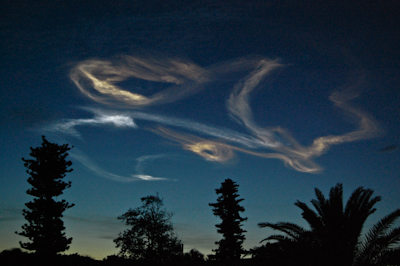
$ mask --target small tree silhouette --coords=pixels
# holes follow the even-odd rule
[[[195,249],[191,249],[189,252],[184,254],[184,257],[187,261],[192,262],[196,261],[199,262],[203,262],[204,260],[204,254],[203,254],[199,251]]]
[[[174,257],[183,255],[183,245],[173,233],[173,226],[171,222],[172,213],[167,212],[163,207],[163,200],[156,196],[149,196],[141,198],[142,206],[129,210],[117,218],[124,221],[126,225],[132,227],[119,234],[118,238],[114,240],[116,246],[121,248],[119,255],[133,259],[157,262],[166,262],[171,261]]]
[[[31,148],[30,156],[34,158],[33,160],[21,158],[25,162],[24,166],[28,169],[27,172],[30,176],[27,181],[33,186],[26,193],[36,198],[25,204],[29,210],[23,210],[23,215],[28,222],[22,226],[23,231],[15,233],[28,238],[32,242],[20,243],[21,247],[28,250],[36,251],[36,253],[49,256],[69,249],[72,238],[66,238],[64,230],[66,230],[61,219],[65,210],[74,206],[74,204],[70,204],[64,200],[58,201],[54,200],[53,198],[63,194],[63,190],[71,186],[71,182],[67,182],[61,181],[67,174],[73,170],[68,168],[72,165],[71,161],[67,161],[68,152],[71,148],[68,144],[60,145],[48,142],[44,136],[42,136],[43,142],[41,146],[36,148]]]
[[[221,188],[216,189],[216,193],[221,195],[217,199],[217,203],[210,203],[209,206],[213,207],[213,212],[215,216],[220,216],[222,223],[216,225],[218,233],[223,234],[223,239],[216,242],[219,246],[216,250],[212,250],[215,252],[215,259],[223,261],[230,261],[240,259],[241,255],[246,253],[242,247],[245,237],[243,234],[245,230],[241,229],[242,224],[240,224],[248,218],[242,218],[239,213],[246,210],[238,204],[244,199],[236,199],[239,197],[237,189],[238,185],[230,179],[226,179],[222,184]]]

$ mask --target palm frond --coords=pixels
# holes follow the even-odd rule
[[[393,246],[396,246],[399,242],[400,244],[400,227],[398,227],[393,229],[389,232],[387,234],[383,239],[386,244],[387,244],[387,248],[389,248]]]
[[[286,230],[290,232],[294,232],[296,234],[300,235],[307,231],[302,227],[296,224],[287,222],[280,222],[276,224],[278,226],[282,229]]]
[[[383,237],[386,232],[400,216],[400,209],[398,209],[382,218],[378,223],[373,226],[367,234],[365,238],[365,244],[369,244],[367,243],[375,240],[381,237]]]
[[[352,232],[348,242],[358,250],[362,247],[362,242],[361,235],[363,227],[367,219],[371,214],[375,212],[374,205],[381,200],[380,196],[372,198],[373,190],[369,189],[364,189],[363,187],[359,187],[352,193],[346,205],[344,212],[344,218],[346,222],[347,230],[348,232]]]
[[[311,202],[316,209],[319,215],[323,218],[324,216],[324,210],[326,209],[327,201],[323,194],[319,189],[315,188],[315,194],[317,198],[317,200],[312,200]]]
[[[335,187],[331,188],[328,203],[329,211],[327,214],[331,217],[338,219],[338,218],[343,216],[343,185],[339,182]]]
[[[365,260],[366,258],[370,260],[375,260],[381,256],[385,252],[390,249],[390,246],[399,242],[400,240],[400,228],[396,228],[387,233],[387,231],[394,223],[400,216],[400,209],[398,209],[384,217],[376,224],[371,228],[364,238],[364,239],[358,249],[356,260],[357,261]]]
[[[283,235],[272,235],[260,241],[260,243],[264,242],[265,241],[275,240],[282,243],[292,243],[296,242],[291,238]]]
[[[371,201],[370,199],[372,195],[373,191],[371,190],[366,190],[360,187],[354,191],[351,196],[345,207],[344,215],[350,224],[354,225],[352,226],[363,224],[369,215],[373,213],[376,209],[372,208],[375,203],[377,198],[375,198]]]
[[[361,211],[365,211],[364,215],[365,219],[370,215],[376,211],[376,209],[372,207],[381,200],[381,197],[379,196],[375,197],[371,199],[373,192],[373,190],[369,189],[365,189],[361,195],[360,196],[359,203],[358,203],[360,212]]]
[[[314,230],[318,230],[322,228],[323,226],[322,222],[322,218],[314,211],[308,207],[305,203],[298,201],[294,204],[298,207],[303,211],[302,216],[308,223],[311,229]]]
[[[279,222],[275,224],[266,222],[264,223],[259,223],[258,225],[260,228],[267,227],[271,228],[275,230],[280,231],[286,234],[294,239],[299,239],[299,238],[303,233],[307,231],[303,228],[293,223],[285,222]]]
[[[316,210],[318,212],[316,212],[320,217],[324,217],[325,213],[324,211],[325,209],[325,205],[326,207],[325,203],[322,203],[317,200],[314,199],[310,201]]]
[[[353,192],[347,202],[345,207],[344,214],[347,217],[351,216],[355,210],[356,206],[357,208],[357,203],[359,202],[359,198],[361,194],[364,191],[363,187],[359,187],[354,191]]]

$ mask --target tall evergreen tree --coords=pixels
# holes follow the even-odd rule
[[[238,190],[238,185],[230,179],[226,179],[221,185],[222,188],[216,189],[216,193],[221,195],[217,199],[217,203],[210,203],[209,206],[213,207],[213,211],[214,215],[220,217],[222,221],[221,223],[215,226],[219,229],[216,231],[224,236],[221,240],[216,242],[219,246],[217,249],[213,250],[215,253],[215,259],[223,261],[231,261],[240,259],[241,255],[246,253],[242,246],[245,239],[244,232],[247,232],[241,228],[243,220],[244,222],[248,218],[242,218],[239,213],[245,211],[244,207],[240,206],[239,203],[244,199],[238,199],[239,195],[237,194]]]
[[[22,158],[24,165],[28,170],[26,171],[30,176],[27,181],[33,187],[27,190],[27,194],[36,198],[25,204],[28,210],[23,209],[23,215],[28,222],[22,226],[23,232],[15,232],[20,235],[28,238],[32,242],[20,243],[21,247],[25,249],[30,250],[42,255],[54,255],[58,253],[69,249],[72,238],[67,238],[64,231],[65,229],[62,219],[65,210],[74,206],[64,200],[58,201],[53,198],[63,194],[63,190],[71,186],[71,182],[65,182],[61,180],[70,172],[74,169],[68,168],[72,165],[71,161],[67,161],[68,151],[72,148],[66,144],[60,145],[48,142],[42,135],[43,144],[39,147],[31,148],[30,156],[34,159],[26,159]]]

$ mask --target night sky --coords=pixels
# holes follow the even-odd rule
[[[22,213],[25,203],[33,199],[25,193],[29,186],[21,157],[29,158],[29,147],[40,146],[42,134],[51,142],[72,144],[69,158],[74,170],[65,178],[73,184],[61,197],[77,205],[65,212],[66,236],[74,237],[68,253],[77,253],[99,259],[118,253],[113,241],[125,227],[116,217],[139,205],[141,197],[158,193],[164,200],[165,207],[174,214],[172,221],[186,252],[193,248],[210,255],[220,237],[214,225],[220,222],[207,204],[216,201],[215,189],[228,177],[237,182],[245,211],[246,249],[258,246],[272,231],[256,227],[259,222],[289,221],[305,226],[300,209],[294,206],[296,199],[308,203],[315,197],[313,188],[319,188],[326,195],[339,182],[344,184],[344,200],[359,186],[373,189],[382,199],[375,214],[367,221],[366,228],[399,206],[400,140],[400,5],[398,1],[336,1],[248,1],[56,1],[15,1],[2,1],[0,9],[0,125],[0,250],[14,248],[27,239],[15,234],[25,222]]]

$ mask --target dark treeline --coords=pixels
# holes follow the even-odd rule
[[[313,209],[303,202],[298,201],[293,204],[302,210],[302,216],[309,226],[305,228],[290,222],[262,222],[257,225],[261,228],[270,228],[281,233],[268,236],[261,241],[262,245],[248,250],[243,249],[246,231],[242,227],[247,218],[240,216],[246,210],[240,203],[245,199],[239,199],[238,184],[227,178],[215,192],[218,196],[215,203],[209,203],[214,215],[220,218],[221,223],[215,225],[218,233],[223,237],[215,243],[218,247],[207,257],[195,249],[184,254],[182,241],[175,235],[171,219],[173,214],[167,211],[159,195],[151,195],[141,198],[142,205],[129,210],[117,218],[130,227],[118,235],[114,242],[120,250],[118,254],[109,256],[101,261],[77,254],[67,255],[59,254],[69,249],[72,239],[66,237],[62,219],[64,211],[74,206],[64,200],[57,201],[63,190],[71,186],[71,182],[61,181],[67,173],[73,171],[70,167],[72,163],[66,159],[71,148],[67,144],[59,145],[48,142],[44,136],[42,146],[31,149],[31,159],[23,159],[29,177],[28,182],[32,187],[26,193],[34,197],[32,201],[25,204],[28,209],[22,212],[27,222],[17,234],[28,238],[28,242],[20,243],[20,247],[30,252],[25,252],[20,249],[5,250],[0,253],[0,265],[77,265],[114,265],[161,266],[167,265],[204,266],[257,266],[370,266],[375,265],[379,266],[400,265],[400,227],[392,227],[400,216],[400,208],[384,217],[363,235],[362,234],[367,218],[376,211],[375,204],[381,200],[380,196],[373,196],[373,190],[360,187],[353,192],[345,204],[343,198],[343,187],[340,183],[330,189],[329,197],[325,197],[319,189],[315,189],[316,199],[311,200]]]
[[[0,265],[9,266],[44,265],[71,266],[167,266],[171,265],[180,266],[234,266],[253,266],[260,265],[258,261],[250,259],[244,259],[234,262],[224,262],[212,260],[194,260],[185,253],[184,256],[178,257],[167,263],[150,262],[145,260],[136,260],[120,257],[121,256],[112,255],[100,261],[87,256],[83,256],[78,254],[64,255],[59,254],[54,257],[47,257],[45,258],[35,253],[31,253],[25,252],[18,248],[6,250],[0,253]],[[261,265],[272,265],[268,263],[264,263]]]

